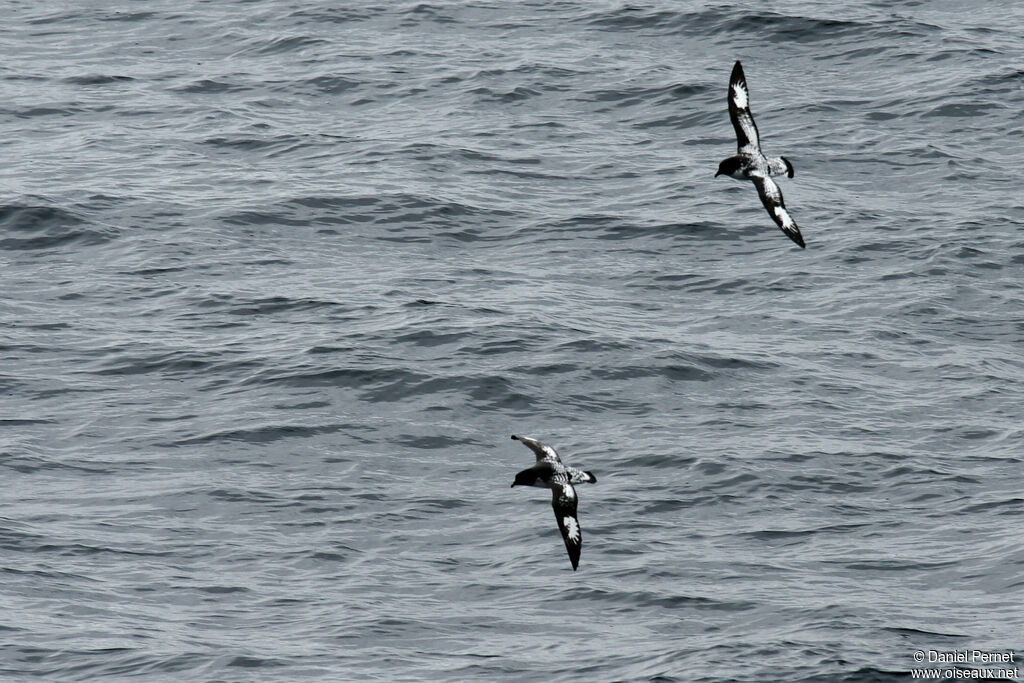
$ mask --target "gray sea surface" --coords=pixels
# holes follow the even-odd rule
[[[911,681],[918,667],[993,669],[991,663],[929,664],[929,652],[1024,653],[1024,191],[1024,5],[1016,1],[544,2],[133,2],[5,2],[0,52],[0,679],[203,681]],[[809,246],[801,251],[774,226],[751,183],[713,177],[719,161],[737,149],[725,102],[729,71],[742,59],[765,152],[790,158],[797,175],[778,182]],[[539,437],[599,480],[577,488],[584,546],[578,572],[572,571],[544,490],[508,486],[534,458],[511,434]]]

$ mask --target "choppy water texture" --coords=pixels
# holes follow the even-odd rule
[[[593,3],[255,3],[8,3],[2,29],[0,228],[0,410],[1,678],[194,680],[909,681],[914,650],[1024,650],[1024,489],[1022,474],[1024,379],[1024,203],[1017,171],[1024,162],[1024,13],[1018,3],[886,2]],[[779,183],[809,246],[798,250],[770,221],[751,184],[713,177],[718,161],[736,150],[724,96],[734,60],[743,60],[765,151],[792,159],[797,176]],[[533,456],[509,434],[538,436],[599,478],[579,491],[584,544],[580,571],[572,572],[544,491],[508,487]]]

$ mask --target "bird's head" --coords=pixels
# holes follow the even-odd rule
[[[531,469],[528,469],[517,473],[511,487],[515,487],[516,485],[527,486],[533,486],[537,478],[537,473]]]
[[[720,162],[719,168],[714,177],[721,175],[733,176],[732,175],[739,170],[741,162],[737,157],[729,157]]]

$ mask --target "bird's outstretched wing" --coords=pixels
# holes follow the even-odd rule
[[[749,93],[741,63],[737,60],[732,71],[729,84],[728,105],[730,116],[737,138],[737,146],[739,154],[748,154],[760,151],[759,134],[751,112],[749,108]]]
[[[557,463],[562,463],[555,449],[537,440],[528,437],[516,435],[512,435],[511,439],[520,441],[535,453],[537,461],[546,460]]]
[[[801,248],[805,248],[805,243],[797,225],[785,208],[782,192],[778,186],[770,177],[755,175],[750,177],[756,187],[761,200],[768,213],[783,232]]]
[[[551,488],[553,492],[552,501],[555,516],[567,550],[574,571],[577,569],[581,552],[582,542],[582,537],[580,525],[576,515],[577,499],[574,487],[568,483],[553,483]]]

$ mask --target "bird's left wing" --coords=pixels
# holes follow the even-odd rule
[[[751,179],[758,191],[762,203],[775,222],[787,236],[802,248],[805,248],[805,243],[797,225],[785,208],[782,192],[776,183],[769,177],[754,174]]]
[[[555,516],[574,570],[577,569],[581,552],[582,540],[581,529],[576,515],[577,503],[577,497],[574,487],[568,483],[553,483],[552,488],[553,493],[552,502]]]

